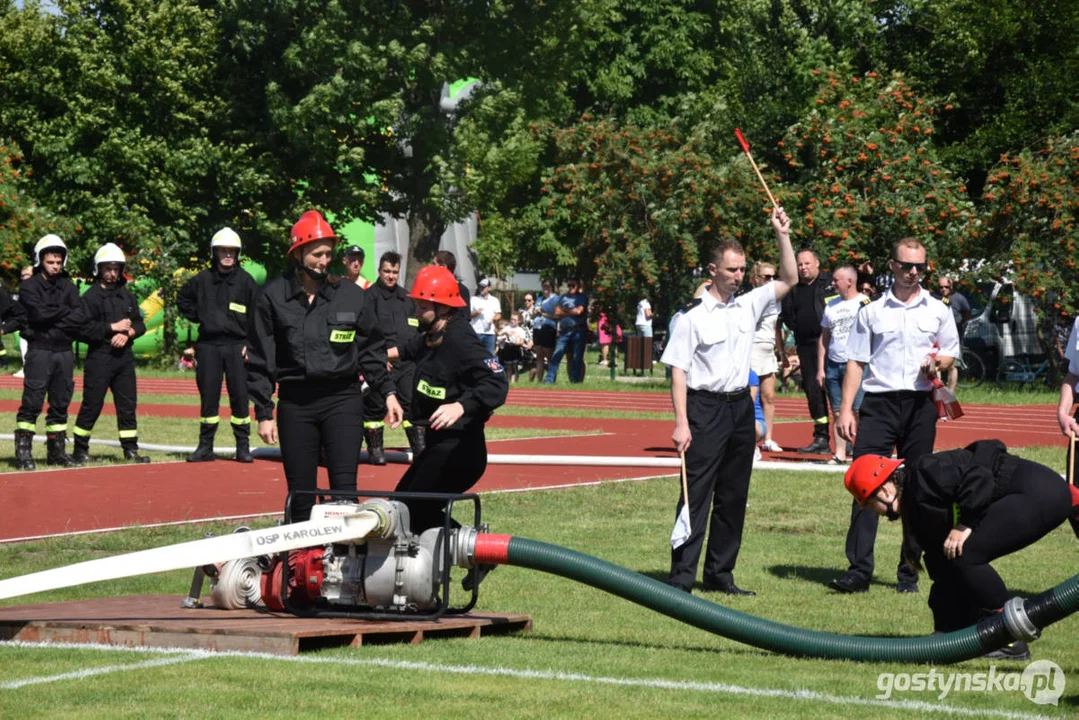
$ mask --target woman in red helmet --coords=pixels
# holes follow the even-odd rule
[[[293,227],[287,256],[291,264],[283,276],[265,285],[257,299],[248,337],[248,388],[255,405],[259,436],[270,445],[280,440],[282,459],[289,491],[316,489],[320,449],[325,446],[330,488],[355,491],[359,442],[363,428],[361,377],[387,395],[387,423],[397,428],[403,416],[386,368],[387,358],[383,338],[372,309],[359,287],[327,273],[338,238],[319,212],[309,211]],[[291,504],[289,520],[296,522],[308,520],[315,496],[299,496]],[[275,425],[273,395],[276,386],[278,397],[277,420]]]
[[[933,582],[929,597],[936,632],[950,632],[973,625],[986,616],[1000,611],[1010,597],[1003,581],[989,562],[1033,544],[1079,511],[1079,489],[1063,481],[1058,473],[1040,464],[1012,456],[999,440],[986,440],[963,448],[921,456],[910,468],[900,460],[867,454],[856,459],[845,475],[845,485],[860,504],[891,520],[902,519],[904,532],[913,534],[924,552],[924,561]],[[1030,657],[1025,643],[1017,642],[990,655],[998,658],[1025,659]]]
[[[412,422],[427,426],[426,447],[416,458],[397,486],[396,491],[451,493],[465,493],[479,480],[486,468],[487,460],[484,427],[494,410],[506,402],[508,383],[503,367],[490,353],[457,309],[464,306],[456,278],[446,267],[428,266],[419,271],[409,296],[414,300],[421,332],[400,350],[401,358],[415,362],[414,390],[412,402]],[[415,533],[442,524],[444,509],[440,503],[411,503],[410,507],[411,525]]]

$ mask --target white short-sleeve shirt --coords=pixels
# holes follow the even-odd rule
[[[491,293],[485,298],[479,294],[471,296],[470,307],[471,311],[480,310],[480,314],[471,319],[471,326],[478,335],[495,334],[493,323],[495,315],[501,314],[501,308],[500,301]]]
[[[933,298],[924,289],[920,289],[917,297],[908,305],[898,300],[890,289],[877,300],[863,306],[857,315],[847,342],[847,359],[866,363],[862,387],[867,394],[905,390],[928,391],[931,387],[930,380],[919,370],[925,359],[936,350],[939,356],[958,357],[960,350],[959,336],[951,311],[940,300]]]
[[[776,300],[773,282],[731,299],[727,304],[720,303],[710,292],[704,293],[697,304],[677,316],[677,323],[672,320],[669,340],[666,345],[661,360],[664,364],[684,370],[687,374],[687,388],[717,392],[732,392],[747,387],[754,334],[758,321],[769,305]]]
[[[647,299],[643,299],[638,302],[635,321],[635,325],[652,327],[652,319],[646,315],[646,311],[651,311],[650,301]]]
[[[869,298],[860,293],[848,300],[844,300],[840,295],[832,299],[825,306],[820,327],[830,329],[830,338],[827,354],[828,360],[837,363],[845,363],[847,359],[847,342],[856,316],[862,305],[869,303]]]
[[[1077,317],[1070,332],[1064,354],[1068,362],[1068,372],[1072,374],[1079,375],[1079,317]],[[1079,382],[1076,386],[1079,387]]]

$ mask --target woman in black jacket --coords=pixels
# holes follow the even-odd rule
[[[860,503],[891,520],[902,519],[905,533],[913,534],[924,551],[924,561],[933,583],[929,598],[936,632],[949,632],[969,627],[990,614],[999,612],[1010,597],[1004,583],[989,562],[1032,545],[1079,511],[1079,489],[1063,481],[1058,473],[1040,464],[1011,456],[999,440],[978,441],[964,448],[922,456],[910,468],[901,460],[866,454],[855,460],[845,477],[845,485]],[[994,657],[1022,659],[1030,657],[1026,644],[1017,641]]]
[[[410,297],[414,299],[421,332],[400,348],[401,359],[415,362],[412,422],[427,427],[425,449],[417,456],[397,486],[396,491],[445,493],[464,493],[476,484],[486,469],[487,461],[484,426],[494,410],[506,402],[508,384],[503,366],[489,352],[457,310],[464,305],[456,280],[447,268],[429,265],[418,272]],[[411,528],[416,533],[443,524],[444,509],[441,503],[410,502]]]

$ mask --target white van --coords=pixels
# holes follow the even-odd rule
[[[1012,283],[980,283],[975,291],[967,295],[972,308],[972,317],[966,326],[962,344],[979,355],[984,362],[989,378],[993,376],[1000,362],[1021,355],[1044,356],[1044,351],[1039,342],[1037,334],[1037,321],[1033,301],[1029,296],[1017,293]],[[962,288],[961,292],[970,288]]]

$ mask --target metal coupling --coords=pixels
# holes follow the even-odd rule
[[[1013,597],[1006,602],[1003,609],[1003,617],[1005,626],[1014,639],[1020,641],[1033,641],[1040,637],[1041,631],[1030,619],[1025,610],[1025,599],[1018,597]]]

